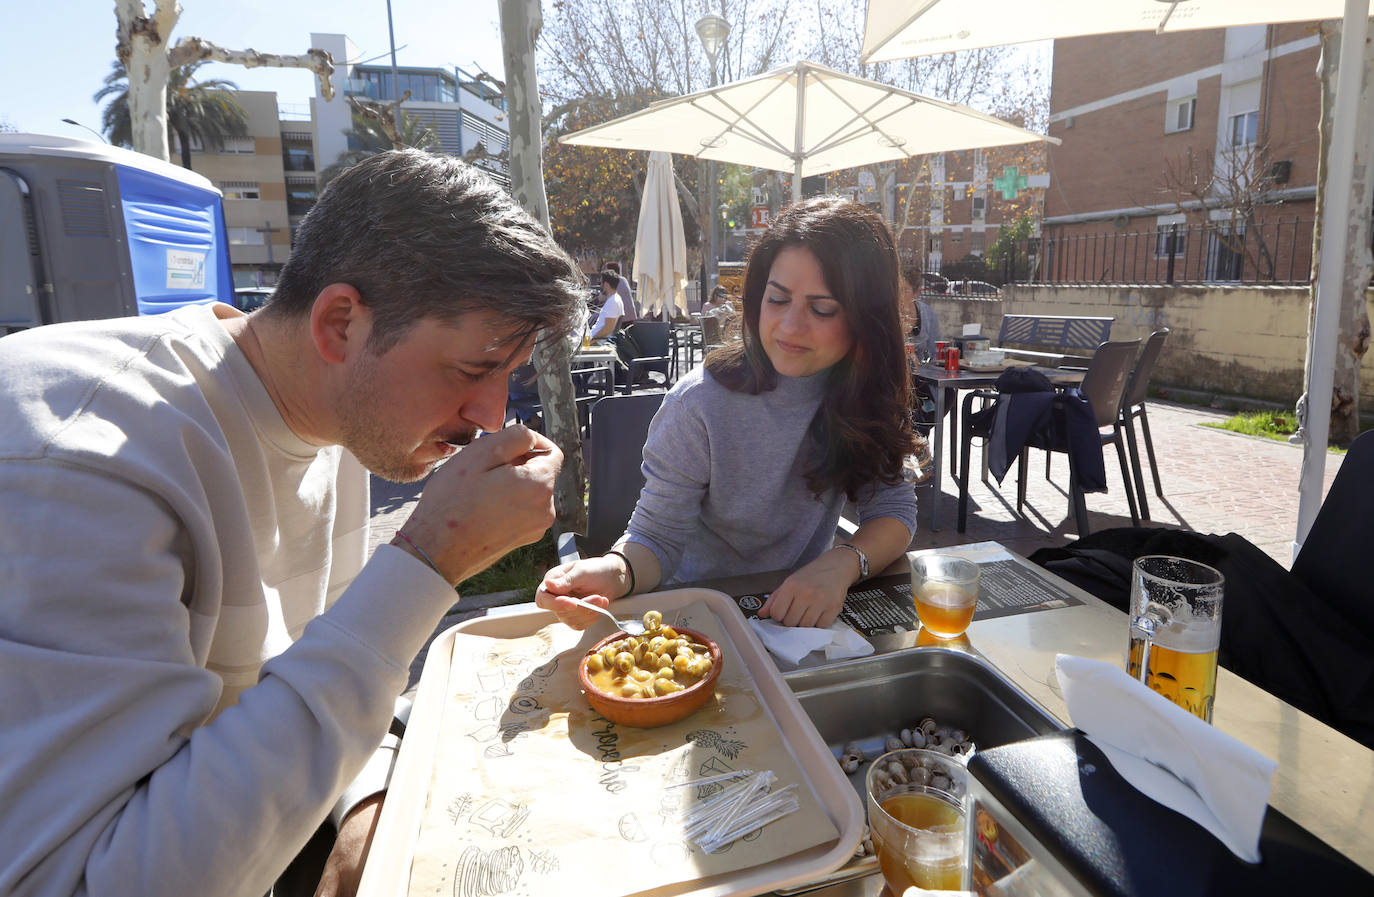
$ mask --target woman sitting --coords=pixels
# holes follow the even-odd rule
[[[778,569],[793,570],[759,612],[789,626],[828,626],[839,614],[849,585],[903,555],[915,533],[915,492],[902,481],[902,461],[917,445],[908,414],[909,380],[899,309],[896,257],[890,232],[878,216],[862,206],[830,197],[792,205],[767,231],[749,260],[744,283],[742,339],[710,354],[704,366],[683,378],[667,395],[650,428],[643,454],[644,486],[626,532],[606,555],[559,566],[546,573],[535,600],[570,626],[585,628],[597,615],[561,596],[575,595],[606,607],[612,599],[673,583]],[[856,504],[860,527],[851,539],[836,545],[834,532],[847,498]]]

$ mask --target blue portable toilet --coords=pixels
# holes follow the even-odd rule
[[[233,300],[233,285],[220,191],[201,175],[132,151],[85,140],[34,134],[0,134],[0,328],[3,332],[55,322],[162,313],[184,305]]]

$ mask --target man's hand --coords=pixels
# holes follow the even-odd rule
[[[849,586],[857,579],[859,572],[857,559],[851,551],[831,551],[823,554],[791,575],[772,593],[759,612],[759,616],[771,618],[787,626],[828,627],[839,615]]]
[[[353,897],[357,892],[385,793],[379,793],[364,800],[354,807],[343,820],[333,848],[324,866],[315,897]]]
[[[554,483],[564,456],[550,440],[524,427],[515,426],[486,435],[467,446],[432,475],[402,531],[425,552],[451,584],[459,582],[484,569],[514,548],[537,541],[554,521]]]

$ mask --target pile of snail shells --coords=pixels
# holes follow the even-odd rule
[[[865,857],[875,856],[875,850],[872,842],[871,831],[867,825],[865,825],[861,839],[855,848],[853,856],[855,860],[861,859]]]
[[[906,748],[923,748],[954,756],[968,755],[974,753],[975,745],[964,730],[938,724],[932,717],[926,717],[913,727],[902,729],[898,735],[887,735],[883,751],[889,752]],[[858,742],[850,742],[843,747],[839,762],[846,774],[855,774],[867,757]]]
[[[912,785],[925,786],[957,795],[962,793],[963,783],[952,780],[944,771],[948,765],[943,767],[922,756],[905,755],[899,758],[875,761],[880,764],[871,771],[873,786],[878,793],[885,792],[899,785]]]

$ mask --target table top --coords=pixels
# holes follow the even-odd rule
[[[922,381],[951,388],[970,389],[995,386],[1002,371],[973,371],[961,369],[956,371],[949,371],[942,365],[931,363],[920,365],[913,370],[913,376]],[[1066,386],[1080,384],[1084,378],[1086,371],[1078,370],[1068,370],[1033,366],[1033,369],[1040,371],[1056,386]]]
[[[1268,803],[1365,869],[1374,873],[1374,839],[1367,835],[1374,825],[1374,752],[1223,668],[1218,673],[1213,725],[1278,762]],[[1070,722],[1055,671],[1055,656],[1064,653],[1116,664],[1123,664],[1127,640],[1126,614],[993,542],[980,542],[937,551],[964,554],[981,561],[1012,559],[1083,601],[1081,605],[974,621],[967,632],[968,646],[951,645],[981,655],[1067,726]],[[735,594],[769,591],[786,576],[785,570],[695,583]],[[915,648],[917,634],[912,632],[872,639],[879,653]],[[883,573],[900,573],[907,569],[906,558],[900,558]]]

